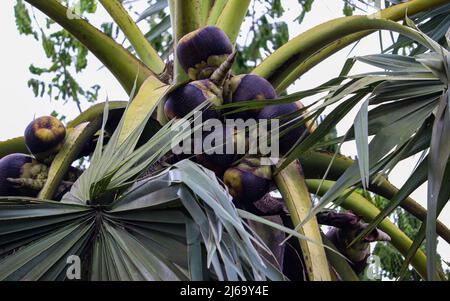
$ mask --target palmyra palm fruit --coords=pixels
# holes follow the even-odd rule
[[[220,106],[223,102],[223,89],[222,87],[232,65],[237,52],[233,52],[212,74],[209,79],[204,79],[191,82],[178,88],[169,94],[164,106],[164,110],[165,114],[168,119],[183,118],[205,101],[212,103],[212,108],[207,106],[202,109],[202,115],[203,121],[214,118],[219,118],[220,115],[218,111],[214,109],[214,106]]]
[[[199,80],[187,84],[178,88],[174,91],[170,93],[164,106],[164,111],[168,119],[183,118],[205,101],[209,101],[214,106],[222,105],[221,93],[220,89],[215,84],[209,80]],[[202,109],[202,117],[204,121],[208,119],[219,117],[219,113],[211,107],[206,107]]]
[[[48,174],[48,167],[45,165],[38,162],[31,156],[23,154],[11,154],[0,159],[0,196],[14,196],[12,195],[21,196],[35,196],[44,184]]]
[[[252,158],[242,160],[240,164],[225,171],[223,179],[228,188],[231,195],[236,202],[242,202],[245,204],[253,203],[263,197],[270,189],[272,174],[270,166],[260,165],[260,159]]]
[[[227,56],[231,54],[233,50],[232,44],[226,34],[222,30],[217,27],[211,26],[207,26],[189,33],[179,40],[176,51],[179,62],[182,67],[192,80],[204,79],[209,78],[212,73],[226,60]]]
[[[26,127],[24,135],[26,145],[31,154],[39,161],[47,163],[52,160],[53,156],[59,151],[63,144],[66,134],[66,128],[62,122],[53,116],[43,116],[34,120]]]
[[[305,123],[304,123],[299,126],[294,126],[302,121],[302,119],[293,120],[299,116],[294,114],[304,107],[300,100],[294,103],[288,103],[276,105],[268,106],[264,108],[259,112],[258,117],[259,121],[266,119],[270,130],[270,120],[274,119],[278,119],[279,123],[279,146],[280,154],[283,155],[287,153],[304,134],[309,132],[309,130]]]
[[[233,76],[228,82],[226,86],[225,99],[225,103],[235,103],[252,100],[261,100],[274,99],[277,97],[277,93],[271,84],[265,79],[257,75],[247,74],[243,75]],[[261,109],[254,109],[248,110],[230,114],[229,117],[237,119],[240,118],[246,120],[251,118],[256,119]],[[235,107],[230,110],[236,109]]]

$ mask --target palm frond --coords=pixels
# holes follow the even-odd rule
[[[315,114],[332,105],[339,104],[323,121],[312,134],[297,143],[279,169],[283,168],[306,152],[315,148],[328,132],[329,128],[336,125],[352,108],[365,98],[368,106],[367,112],[361,110],[356,121],[346,135],[345,140],[355,139],[358,146],[358,161],[348,168],[335,184],[322,198],[319,204],[311,211],[310,216],[312,216],[338,197],[345,189],[366,183],[369,176],[372,182],[377,180],[380,174],[387,175],[399,161],[409,157],[420,151],[434,152],[434,162],[428,161],[428,180],[431,188],[428,194],[428,205],[429,211],[427,221],[427,254],[429,258],[429,278],[433,278],[436,255],[435,242],[436,238],[437,200],[443,181],[450,150],[448,139],[444,139],[449,122],[447,118],[448,110],[449,52],[422,32],[418,31],[432,52],[409,57],[392,54],[384,54],[361,57],[356,59],[385,70],[351,76],[339,87],[331,89],[328,95],[317,100],[309,107],[303,118]],[[367,147],[367,141],[362,141],[361,137],[375,135]],[[418,30],[411,20],[407,19],[408,25]],[[406,190],[419,187],[420,183],[416,181],[414,185]],[[344,137],[339,137],[334,141],[340,141]],[[302,223],[308,222],[308,217]],[[447,202],[448,198],[440,202]],[[364,129],[367,124],[367,133]]]
[[[432,39],[442,45],[445,45],[445,35],[447,30],[450,26],[450,4],[446,4],[441,6],[433,8],[425,12],[423,12],[410,16],[410,19],[416,24],[419,29]],[[411,55],[417,55],[426,52],[427,48],[420,45],[414,45],[414,42],[410,38],[400,35],[391,46],[385,49],[384,52],[391,52],[396,54],[409,48],[411,49]],[[398,1],[388,0],[394,4],[398,4]]]
[[[182,161],[173,167],[156,176],[137,181],[110,205],[79,205],[31,199],[1,198],[0,203],[0,222],[2,226],[0,236],[0,278],[8,280],[57,280],[65,278],[67,256],[76,255],[82,258],[82,266],[91,280],[202,280],[207,279],[230,280],[283,280],[284,276],[275,267],[259,254],[255,246],[263,248],[267,253],[272,254],[261,240],[249,231],[233,205],[226,189],[219,184],[214,174],[190,161]],[[206,266],[206,275],[201,269]]]
[[[183,130],[182,121],[171,121],[142,146],[136,149],[136,144],[148,119],[144,117],[129,133],[120,144],[119,139],[127,115],[128,107],[107,145],[103,147],[103,130],[101,133],[89,167],[74,184],[70,192],[63,196],[61,203],[32,199],[0,199],[0,223],[5,224],[0,235],[0,257],[1,279],[54,280],[66,279],[67,257],[75,255],[81,259],[83,274],[86,278],[96,280],[201,280],[209,279],[228,280],[284,280],[284,276],[267,258],[260,255],[258,248],[273,257],[271,252],[261,239],[251,231],[238,214],[226,189],[217,179],[214,173],[188,160],[182,161],[154,176],[138,178],[151,165],[168,152],[172,145],[191,135],[191,128]],[[102,129],[104,129],[108,116],[108,103],[104,106]],[[194,117],[192,112],[187,118]]]

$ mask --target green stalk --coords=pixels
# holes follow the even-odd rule
[[[99,0],[103,6],[120,28],[130,42],[139,57],[154,73],[159,74],[164,71],[165,65],[163,61],[159,56],[156,50],[152,46],[122,5],[118,0]]]
[[[228,36],[233,44],[235,43],[237,38],[243,21],[247,13],[250,2],[250,0],[229,0],[226,4],[217,21],[216,25],[224,31]]]
[[[305,59],[303,58],[294,60],[287,69],[296,74],[296,78],[297,78],[333,54],[353,43],[376,31],[368,31],[366,32],[360,32],[341,38],[323,48],[313,55]],[[378,12],[380,18],[388,19],[394,21],[399,21],[405,18],[406,14],[411,16],[423,11],[448,3],[446,0],[431,0],[429,1],[419,0],[410,1],[387,8]]]
[[[198,0],[174,0],[174,18],[171,20],[174,20],[174,26],[173,30],[174,34],[174,41],[178,42],[184,35],[197,29],[201,26],[201,22],[200,13],[201,9],[200,4]]]
[[[333,154],[325,152],[307,152],[299,158],[306,176],[308,178],[323,178],[324,175],[333,157]],[[378,181],[372,184],[367,188],[372,192],[381,196],[387,199],[392,199],[394,195],[398,193],[398,189],[385,178],[380,176]],[[353,160],[344,156],[336,156],[326,178],[328,180],[336,180],[344,173],[346,169],[354,163]],[[400,206],[408,212],[423,222],[426,222],[427,212],[425,208],[424,208],[413,199],[409,197],[400,203]],[[444,240],[450,243],[450,231],[445,224],[438,220],[436,231]]]
[[[215,0],[214,3],[214,4],[209,13],[209,15],[206,24],[209,25],[216,25],[217,21],[219,18],[228,0]]]
[[[312,55],[307,57],[300,55],[287,66],[272,76],[271,79],[272,84],[276,87],[277,93],[283,91],[283,87],[288,86],[301,76],[321,62],[340,50],[352,43],[366,36],[366,32],[359,32],[339,39],[329,44]]]
[[[414,0],[380,11],[373,15],[365,16],[355,16],[338,18],[319,25],[301,34],[284,45],[265,60],[252,73],[268,78],[276,87],[278,91],[282,91],[294,81],[297,79],[300,74],[306,68],[298,66],[311,56],[321,51],[320,56],[313,59],[314,64],[334,53],[334,50],[325,48],[330,44],[341,39],[338,43],[332,45],[337,50],[351,40],[352,42],[359,39],[376,30],[382,29],[391,30],[398,32],[421,42],[422,37],[415,31],[394,22],[390,22],[386,19],[398,20],[405,17],[405,11],[408,10],[408,14],[413,14],[449,2],[445,0]]]
[[[176,28],[175,9],[175,0],[168,0],[168,4],[170,12],[170,15],[171,27],[173,30],[173,42],[175,48],[176,46],[178,41],[176,38],[176,33],[175,28]]]
[[[274,177],[276,184],[282,195],[291,216],[294,227],[300,224],[306,217],[309,212],[312,208],[312,203],[299,163],[294,161]],[[322,242],[321,234],[319,226],[315,217],[310,219],[307,223],[298,230],[301,234],[319,243],[315,243],[304,240],[299,240],[306,266],[306,270],[309,280],[316,281],[331,281],[331,276],[325,251]]]
[[[56,0],[25,0],[59,24],[76,38],[92,52],[112,73],[128,93],[132,91],[137,75],[137,86],[140,86],[152,72],[145,65],[112,39],[91,25],[86,21],[82,19],[68,19],[68,9],[62,5]]]
[[[397,32],[409,37],[426,46],[428,45],[427,41],[416,31],[410,28],[386,19],[374,19],[369,16],[354,16],[350,17],[344,17],[327,22],[315,27],[294,39],[289,42],[280,48],[280,52],[276,52],[270,56],[260,65],[255,69],[252,73],[268,78],[276,88],[278,92],[282,91],[298,78],[295,71],[289,72],[289,66],[284,65],[290,63],[290,60],[299,56],[305,59],[312,55],[324,47],[333,42],[348,35],[369,30],[382,29]],[[274,82],[273,76],[278,76],[277,82]],[[277,65],[277,70],[272,67]],[[286,53],[288,58],[286,62]]]
[[[215,1],[213,0],[201,0],[200,5],[200,22],[201,26],[205,26],[207,23],[207,19],[208,21],[209,14],[215,4]]]
[[[169,2],[171,13],[171,19],[173,31],[174,49],[176,53],[176,47],[180,39],[185,35],[201,27],[201,6],[198,0],[170,0]],[[188,76],[179,63],[175,53],[174,76],[174,83],[180,83],[188,80]]]
[[[23,136],[22,136],[14,138],[3,141],[0,142],[0,159],[10,154],[15,153],[21,153],[28,154],[29,152],[25,144],[25,141]]]
[[[91,122],[103,116],[104,108],[107,102],[101,102],[103,103],[98,103],[90,107],[75,118],[71,121],[67,123],[67,128],[73,128],[85,122]],[[108,101],[108,107],[109,111],[115,110],[117,109],[121,109],[125,110],[128,104],[128,101]]]
[[[347,190],[343,195],[349,194],[339,205],[344,208],[353,212],[364,219],[365,222],[370,223],[381,211],[372,204],[372,203],[359,194],[354,192],[350,194]],[[389,219],[383,219],[378,228],[387,233],[391,238],[391,243],[402,255],[406,256],[410,247],[412,246],[412,240],[394,224]],[[411,261],[412,265],[425,280],[427,276],[427,260],[425,255],[420,249],[414,256]],[[322,196],[336,183],[333,181],[325,181],[321,184],[322,180],[306,180],[306,183],[311,192],[315,193],[318,189],[318,195]]]
[[[176,17],[176,0],[169,0],[170,15],[171,21],[171,26],[173,30],[173,46],[174,58],[173,83],[180,83],[188,80],[188,76],[181,66],[176,55],[176,49],[178,44],[178,40],[182,37],[183,33],[178,28]],[[159,111],[163,112],[162,111],[162,106],[161,104]]]

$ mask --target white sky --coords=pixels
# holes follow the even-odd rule
[[[51,101],[46,95],[41,99],[36,99],[31,89],[27,87],[27,82],[31,75],[28,69],[31,63],[41,67],[50,65],[40,44],[30,37],[20,36],[17,31],[14,19],[13,7],[16,1],[0,1],[0,30],[3,42],[0,48],[0,88],[3,99],[0,114],[0,141],[22,135],[25,127],[35,116],[48,115],[54,110],[67,116],[69,120],[78,115],[78,111],[73,101],[64,105],[61,101]],[[318,0],[314,1],[312,12],[308,13],[300,25],[294,20],[300,12],[296,9],[290,9],[289,5],[293,0],[282,0],[286,11],[285,20],[289,23],[290,38],[314,26],[331,19],[342,16],[342,0]],[[102,87],[100,94],[99,101],[104,101],[107,95],[111,100],[128,100],[127,95],[115,79],[101,64],[93,55],[89,55],[89,62],[87,70],[77,77],[81,84],[86,87],[98,84]],[[291,87],[290,92],[314,87],[338,75],[351,49],[352,45],[339,52],[310,71]],[[378,34],[373,34],[360,42],[350,55],[357,56],[378,53],[380,50]],[[414,166],[414,162],[406,160],[398,164],[390,176],[390,181],[399,187],[403,184],[410,174]],[[344,134],[353,122],[356,109],[338,125],[338,134]],[[450,261],[450,246],[441,238],[437,250],[446,261]],[[426,185],[423,185],[412,194],[413,198],[426,207]],[[93,25],[98,26],[109,18],[100,5]],[[440,216],[440,220],[450,226],[450,208],[448,204]],[[356,150],[353,143],[345,143],[342,150],[345,154],[355,156]],[[373,70],[362,64],[357,64],[351,73],[361,73]],[[384,46],[389,45],[390,41],[389,35],[384,33]],[[37,19],[42,21],[40,12],[36,10]],[[87,109],[90,104],[82,104],[82,109]],[[144,6],[146,1],[140,1]],[[293,7],[298,8],[297,2]]]

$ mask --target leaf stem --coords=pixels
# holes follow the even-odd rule
[[[249,5],[251,1],[249,0],[229,0],[226,4],[223,10],[218,18],[216,25],[224,31],[229,37],[233,44],[235,44],[237,38],[243,21],[247,13]]]
[[[206,24],[209,25],[216,25],[217,21],[221,14],[224,8],[227,3],[227,0],[215,0],[213,6],[210,11],[209,14]]]
[[[146,38],[134,21],[129,15],[121,3],[117,0],[99,0],[103,6],[120,28],[128,39],[140,58],[154,73],[159,74],[163,72],[165,65],[163,61],[159,56],[157,52]]]
[[[94,54],[112,73],[128,93],[132,91],[137,74],[137,85],[140,86],[148,76],[152,74],[151,70],[115,41],[88,23],[87,21],[76,16],[73,18],[67,18],[70,14],[68,8],[62,5],[56,0],[24,0],[37,8],[53,20],[59,24],[76,38]]]
[[[390,19],[396,21],[405,17],[407,9],[409,15],[449,2],[445,0],[414,0],[406,3],[399,4],[371,15],[365,16],[354,16],[338,18],[321,24],[299,35],[287,43],[277,50],[259,65],[252,73],[262,76],[270,80],[278,90],[276,91],[282,91],[299,77],[305,70],[310,69],[312,65],[303,65],[301,63],[317,53],[321,53],[317,57],[313,57],[312,62],[315,65],[340,49],[357,40],[371,33],[375,30],[385,29],[395,31],[407,36],[421,43],[425,43],[422,37],[414,30],[389,20]],[[327,49],[328,45],[333,48]]]
[[[173,30],[174,50],[175,55],[174,74],[174,83],[180,83],[185,81],[189,78],[186,73],[180,65],[176,56],[176,48],[179,40],[185,35],[197,29],[201,26],[201,9],[199,1],[195,0],[170,0],[169,4],[171,12],[171,21]]]

